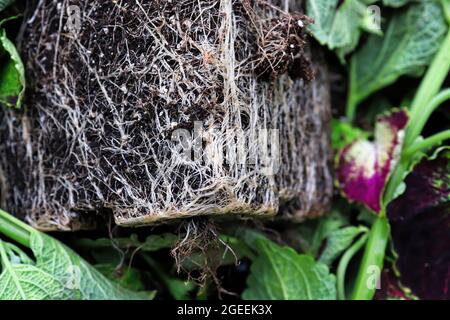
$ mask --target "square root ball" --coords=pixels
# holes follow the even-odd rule
[[[281,217],[299,220],[320,214],[327,209],[332,193],[332,179],[330,171],[331,150],[329,140],[330,102],[327,69],[319,53],[311,52],[305,37],[305,26],[312,21],[300,13],[300,1],[272,0],[138,0],[134,1],[40,0],[25,21],[22,49],[29,84],[25,106],[22,110],[6,110],[1,116],[1,158],[0,173],[1,205],[17,214],[24,214],[30,223],[41,229],[75,230],[84,227],[100,212],[112,212],[117,224],[127,226],[147,225],[172,219],[202,215],[273,216],[278,213]]]

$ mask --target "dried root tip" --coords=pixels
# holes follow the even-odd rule
[[[189,274],[190,278],[201,285],[205,285],[208,282],[213,281],[216,286],[220,289],[220,282],[216,275],[216,271],[221,263],[221,256],[216,254],[221,249],[225,249],[219,238],[219,233],[213,220],[209,218],[199,218],[186,219],[179,227],[180,239],[171,252],[175,260],[178,272],[185,272]],[[187,261],[192,264],[196,265],[195,270],[199,272],[197,277],[193,277],[191,271],[184,268],[183,266]]]
[[[305,55],[305,49],[307,42],[305,39],[306,35],[306,27],[313,22],[312,19],[298,12],[288,13],[280,10],[280,16],[269,20],[263,20],[255,11],[251,5],[249,0],[244,0],[243,5],[257,37],[258,50],[255,61],[255,70],[258,77],[268,80],[272,80],[283,74],[288,73],[294,75],[293,79],[302,79],[309,82],[314,78],[311,62]],[[256,3],[260,6],[265,6],[274,7],[266,1],[257,0]]]

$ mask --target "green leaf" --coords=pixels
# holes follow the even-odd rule
[[[374,0],[346,0],[343,4],[339,6],[339,1],[335,0],[307,0],[307,14],[316,21],[309,27],[314,37],[323,45],[327,45],[330,50],[335,50],[342,62],[344,62],[345,55],[353,51],[357,45],[361,35],[361,28],[367,25],[367,5],[376,1]],[[369,27],[368,31],[373,32]]]
[[[359,128],[354,126],[350,123],[346,121],[341,121],[333,118],[332,123],[332,145],[335,150],[340,150],[345,146],[358,139],[366,139],[369,137],[369,133]]]
[[[9,56],[4,66],[0,67],[0,104],[4,104],[8,107],[13,107],[20,108],[25,92],[25,70],[19,54],[14,45],[7,37],[5,29],[0,28],[0,50],[4,50]],[[5,60],[5,57],[1,58]]]
[[[320,256],[318,262],[325,264],[329,266],[333,263],[335,259],[347,249],[353,242],[358,235],[367,230],[367,229],[363,227],[358,227],[350,226],[344,228],[333,231],[327,238],[325,247]]]
[[[61,285],[53,276],[33,265],[27,264],[16,264],[9,260],[6,253],[6,243],[0,240],[0,259],[3,270],[0,276],[0,300],[42,300],[55,298],[60,295],[63,290]]]
[[[298,254],[294,249],[280,246],[261,235],[251,232],[244,237],[249,244],[258,254],[251,266],[251,272],[247,280],[247,288],[242,295],[243,299],[250,300],[262,299],[265,300],[313,300],[317,299],[321,300],[336,299],[335,276],[329,273],[328,267],[323,264],[315,262],[311,256]]]
[[[386,6],[394,7],[397,8],[402,6],[410,2],[413,2],[410,0],[383,0],[383,4]]]
[[[16,1],[14,0],[0,0],[0,12],[3,11],[3,10],[14,2]]]
[[[364,111],[363,116],[359,119],[361,119],[361,125],[365,127],[372,127],[376,120],[379,115],[386,113],[390,110],[395,109],[395,105],[398,103],[393,104],[384,96],[380,94],[379,95],[375,94],[365,105],[367,106]],[[411,102],[409,98],[409,92],[405,93],[405,97],[399,105],[403,107],[409,106]]]
[[[347,218],[337,212],[338,211],[334,211],[327,216],[320,219],[316,228],[315,227],[314,235],[311,246],[313,256],[317,256],[321,247],[323,242],[335,231],[344,226],[348,224]]]
[[[450,24],[450,0],[441,0],[441,5],[442,3],[443,8],[447,23]]]
[[[58,241],[42,233],[36,231],[31,233],[30,246],[36,259],[36,266],[54,276],[65,288],[62,297],[72,299],[84,299],[88,300],[107,299],[142,299],[145,295],[132,292],[116,285],[103,276],[100,272],[90,265],[69,248]]]
[[[314,19],[314,24],[310,25],[309,28],[316,39],[323,45],[328,44],[330,36],[330,30],[332,29],[333,23],[337,8],[338,0],[307,0],[306,5],[307,11],[307,15]]]
[[[371,94],[395,82],[400,76],[407,75],[416,76],[421,74],[432,59],[439,48],[447,29],[443,12],[440,4],[432,0],[419,3],[413,3],[391,19],[384,37],[371,35],[363,48],[354,54],[351,60],[350,75],[349,108],[348,116],[352,117],[356,106]]]
[[[0,232],[9,237],[20,241],[32,251],[35,260],[24,258],[25,253],[20,253],[18,247],[0,242],[1,263],[0,286],[0,299],[12,298],[17,299],[84,299],[88,300],[99,299],[140,299],[151,298],[150,294],[133,292],[123,288],[110,281],[73,251],[57,240],[36,230],[8,214],[0,210]],[[15,258],[12,252],[16,253],[20,259]],[[26,240],[24,235],[28,235]]]
[[[142,256],[147,263],[152,269],[152,270],[159,278],[165,286],[175,300],[189,300],[189,295],[196,287],[194,282],[187,280],[183,280],[176,277],[172,276],[157,262],[148,254],[142,254]]]
[[[367,228],[363,226],[351,226],[347,218],[336,210],[330,214],[316,221],[312,221],[304,223],[298,227],[297,233],[299,238],[303,240],[300,246],[303,252],[307,253],[313,257],[317,258],[319,262],[323,263],[329,266],[351,245],[356,237],[363,232],[367,232]]]
[[[118,268],[113,264],[104,263],[102,264],[96,264],[94,267],[101,273],[110,280],[118,284],[122,287],[134,291],[144,291],[144,286],[141,280],[141,273],[136,269],[130,267]]]
[[[195,288],[196,287],[194,282],[182,280],[183,279],[178,279],[174,277],[169,277],[165,278],[164,282],[168,290],[172,296],[175,300],[188,300],[190,292],[192,292]]]
[[[298,226],[296,240],[300,240],[298,247],[296,244],[295,248],[300,250],[303,253],[307,253],[313,257],[317,257],[324,242],[333,232],[349,224],[347,218],[336,210],[335,210],[320,219],[305,222]]]
[[[356,0],[348,0],[337,10],[330,33],[329,41],[328,45],[330,49],[335,49],[342,62],[346,55],[354,50],[358,44],[361,33],[360,29],[366,8],[366,6]]]
[[[177,242],[178,238],[175,234],[166,233],[159,235],[151,235],[146,238],[143,242],[139,240],[137,235],[133,234],[128,238],[115,238],[111,239],[107,238],[91,239],[85,238],[77,240],[76,244],[80,246],[92,248],[110,248],[114,245],[116,247],[124,249],[131,248],[138,248],[143,251],[151,252],[166,248],[170,248]]]

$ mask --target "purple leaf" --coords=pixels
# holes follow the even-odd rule
[[[402,284],[408,287],[421,299],[450,299],[450,148],[445,148],[436,154],[433,158],[422,160],[405,179],[406,191],[388,206],[388,217],[391,225],[393,244],[399,256],[397,266],[401,274]]]
[[[381,274],[381,288],[376,291],[375,300],[412,300],[417,298],[412,296],[409,288],[405,288],[400,284],[400,280],[393,270],[389,268],[385,268]]]
[[[383,192],[387,181],[394,167],[399,159],[404,137],[404,131],[408,121],[408,116],[406,111],[402,109],[388,113],[379,117],[376,122],[373,142],[365,139],[359,139],[355,141],[343,148],[338,157],[337,176],[338,183],[344,195],[348,200],[362,203],[371,210],[377,213],[381,210],[381,201]]]

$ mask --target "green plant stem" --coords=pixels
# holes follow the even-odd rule
[[[442,45],[427,71],[416,94],[411,106],[411,123],[420,117],[423,110],[429,103],[432,99],[438,93],[450,70],[450,28]],[[410,132],[411,128],[408,128],[405,139],[405,146],[408,147],[414,142],[415,137]],[[414,129],[414,124],[410,127]]]
[[[450,0],[441,0],[441,3],[444,9],[444,13],[448,23],[450,24]]]
[[[30,230],[32,228],[4,211],[0,209],[0,233],[27,247],[31,246],[30,245]]]
[[[407,132],[408,132],[407,137],[405,140],[405,147],[407,148],[412,147],[416,140],[422,132],[425,125],[429,119],[432,113],[444,102],[450,99],[450,89],[445,89],[434,97],[427,105],[426,107],[422,109],[420,113],[418,112],[412,115],[409,126]]]
[[[388,203],[393,200],[398,187],[400,186],[408,169],[408,163],[402,159],[396,166],[390,178],[389,179],[385,192],[384,191],[383,201],[386,205],[386,207]]]
[[[169,279],[162,267],[147,253],[141,253],[141,255],[145,261],[156,274],[164,283],[165,284],[167,285],[169,281]]]
[[[141,256],[150,267],[152,270],[159,278],[169,290],[170,292],[170,281],[164,270],[162,268],[153,258],[151,258],[149,254],[145,253],[141,253]],[[173,296],[173,298],[177,299],[177,297]],[[171,294],[173,295],[172,291]]]
[[[439,105],[450,97],[450,89],[445,90],[437,94],[445,80],[450,70],[450,28],[446,37],[439,51],[433,60],[416,94],[411,106],[411,118],[406,132],[404,144],[404,150],[412,146],[414,142],[420,134],[426,122],[431,114]],[[392,200],[398,187],[403,180],[404,176],[409,166],[409,158],[403,156],[399,163],[395,168],[388,183],[384,196],[384,203],[387,204]],[[444,6],[449,5],[450,1],[446,0]]]
[[[340,260],[337,271],[337,292],[339,300],[346,300],[345,287],[345,274],[349,263],[355,254],[363,247],[367,240],[368,234],[366,233],[359,238],[344,254]]]
[[[249,246],[242,241],[236,237],[227,235],[221,235],[220,238],[223,241],[233,249],[233,250],[238,256],[245,257],[249,258],[251,260],[255,260],[256,259],[256,255]]]
[[[368,281],[371,276],[368,272],[370,267],[377,267],[381,273],[386,247],[389,237],[389,225],[386,215],[386,207],[393,198],[397,189],[400,185],[408,168],[410,159],[402,155],[402,158],[395,168],[386,188],[383,199],[383,209],[379,216],[372,226],[363,257],[358,273],[357,278],[351,299],[360,300],[372,299],[375,293],[375,288],[369,285]],[[415,96],[410,109],[411,115],[411,121],[406,131],[404,147],[404,150],[410,147],[417,138],[430,115],[433,110],[441,103],[440,100],[445,99],[448,93],[445,91],[435,98],[450,70],[450,28],[444,41],[426,73]],[[438,140],[444,138],[444,136],[432,137],[426,144],[434,143]],[[448,0],[441,2],[445,5],[449,5],[449,1]]]
[[[385,251],[389,236],[389,226],[385,212],[381,212],[379,217],[374,222],[370,231],[368,240],[365,249],[358,273],[353,291],[352,298],[354,300],[368,300],[372,299],[375,293],[376,287],[370,283],[371,277],[375,276],[371,272],[375,267],[379,271],[378,276],[380,275],[382,270]]]
[[[352,74],[354,73],[354,65],[352,62],[350,65],[350,76],[349,74],[350,79],[350,83],[348,87],[347,101],[346,112],[345,116],[346,116],[348,123],[352,123],[355,117],[356,109],[358,105],[358,101],[355,99],[355,95],[353,93],[353,89],[354,87]]]
[[[404,157],[409,159],[415,154],[423,150],[429,149],[440,144],[444,141],[450,139],[450,129],[449,129],[429,137],[420,142],[415,143],[404,151]]]

